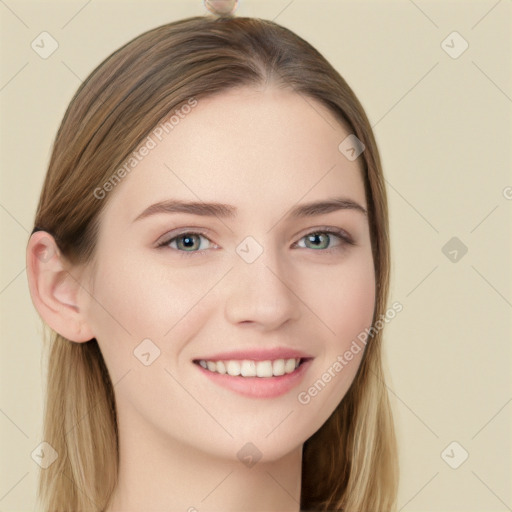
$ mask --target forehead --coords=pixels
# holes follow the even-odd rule
[[[364,187],[361,172],[361,157],[353,161],[348,160],[337,147],[350,134],[329,110],[317,101],[288,89],[269,88],[262,90],[239,88],[197,100],[197,105],[173,117],[172,123],[155,127],[144,144],[149,148],[118,186],[109,201],[109,209],[125,212],[123,221],[128,221],[150,204],[172,198],[195,201],[217,201],[235,205],[241,214],[253,215],[256,210],[262,214],[271,208],[281,212],[301,200],[307,201],[340,195],[348,196],[364,205],[365,201]],[[164,121],[169,121],[172,113]]]

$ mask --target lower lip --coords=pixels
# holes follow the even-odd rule
[[[251,377],[233,376],[210,371],[197,364],[193,363],[201,372],[217,384],[236,393],[247,397],[258,398],[274,398],[285,394],[298,385],[311,364],[312,358],[305,361],[295,370],[291,373],[280,376],[271,377],[267,378],[263,377]]]

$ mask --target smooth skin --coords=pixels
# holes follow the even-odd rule
[[[202,99],[105,198],[94,262],[80,267],[67,264],[51,236],[41,231],[32,235],[27,248],[28,276],[33,303],[46,323],[72,342],[86,342],[96,337],[114,384],[120,435],[119,484],[107,511],[294,511],[299,511],[303,443],[323,425],[349,389],[361,361],[363,349],[305,405],[297,397],[315,383],[349,347],[358,334],[371,326],[375,303],[375,282],[368,217],[357,209],[343,209],[306,218],[287,217],[293,206],[342,196],[367,209],[360,159],[349,161],[337,148],[349,133],[321,103],[286,89],[269,86],[259,89],[243,87]],[[315,357],[300,386],[277,398],[248,398],[221,387],[202,374],[193,360],[222,351],[247,348],[271,348],[281,346],[300,349]],[[133,220],[150,205],[169,199],[225,203],[238,209],[237,215],[230,218],[164,212]],[[146,366],[133,353],[145,338],[158,347],[161,355]],[[237,253],[238,245],[251,236],[264,251],[250,264]],[[263,457],[250,468],[236,456],[246,443],[255,445]],[[335,235],[306,236],[326,228],[340,229],[354,241],[353,246]]]

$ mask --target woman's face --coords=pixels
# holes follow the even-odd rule
[[[167,128],[156,127],[132,161],[120,183],[102,188],[111,194],[102,215],[94,267],[90,265],[87,287],[92,296],[84,311],[100,347],[113,380],[120,423],[145,435],[156,437],[166,444],[173,441],[218,457],[233,459],[247,442],[254,444],[266,460],[274,460],[295,449],[320,428],[345,395],[357,371],[364,350],[353,351],[350,361],[344,356],[360,333],[371,326],[375,299],[375,281],[364,188],[360,167],[362,157],[350,160],[337,148],[349,134],[321,104],[289,90],[241,88],[200,100],[189,109],[182,109]],[[310,209],[293,216],[293,210],[310,203],[331,201],[344,199],[346,208]],[[172,205],[176,201],[203,205],[195,213]],[[245,375],[290,372],[277,377],[229,375],[243,371]],[[288,360],[296,357],[308,358],[296,371]],[[207,360],[216,373],[202,367],[198,360]],[[206,207],[203,203],[223,203],[223,208]]]

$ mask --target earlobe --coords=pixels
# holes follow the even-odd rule
[[[73,275],[73,270],[62,255],[54,239],[48,232],[39,231],[32,234],[28,243],[26,256],[28,285],[33,303],[43,320],[54,330],[71,341],[78,342],[85,342],[93,339],[94,335],[88,324],[85,312],[87,311],[86,304],[80,303],[87,294],[78,293],[81,286],[80,280]]]

